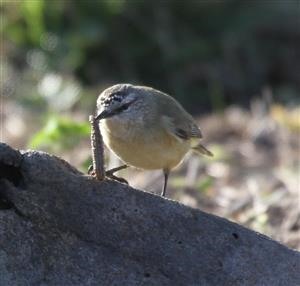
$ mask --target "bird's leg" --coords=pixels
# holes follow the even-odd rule
[[[128,184],[127,180],[126,180],[123,178],[118,177],[113,174],[116,172],[122,170],[128,167],[127,165],[121,165],[121,166],[114,168],[111,169],[105,172],[105,175],[110,178],[114,180],[118,181],[122,183]]]
[[[163,196],[165,196],[168,180],[169,174],[169,170],[167,169],[163,169],[164,179],[164,184],[162,189],[161,196],[165,197]]]

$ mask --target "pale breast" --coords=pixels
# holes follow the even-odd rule
[[[181,141],[170,135],[163,129],[156,126],[155,128],[145,128],[138,120],[134,122],[118,122],[115,120],[104,120],[101,124],[101,130],[105,144],[122,160],[128,164],[138,168],[147,169],[161,169],[166,168],[171,169],[180,163],[184,156],[188,151],[190,147],[190,142],[186,141]]]

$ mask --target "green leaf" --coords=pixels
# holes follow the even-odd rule
[[[54,150],[66,150],[71,148],[75,146],[81,138],[82,139],[88,137],[90,133],[90,126],[88,122],[75,122],[72,120],[67,118],[51,116],[48,120],[45,125],[43,129],[33,136],[29,143],[29,147],[34,149],[41,148],[53,151]]]

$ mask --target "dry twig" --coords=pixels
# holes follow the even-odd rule
[[[104,154],[103,141],[98,122],[96,121],[94,116],[90,114],[89,119],[89,120],[91,124],[91,141],[92,155],[93,171],[92,175],[96,177],[99,181],[104,180],[105,176],[104,161]]]

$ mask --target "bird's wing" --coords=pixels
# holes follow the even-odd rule
[[[189,122],[190,125],[184,127],[180,126],[180,127],[173,122],[175,121],[171,118],[167,116],[163,116],[162,118],[162,122],[164,127],[169,134],[173,136],[177,139],[181,140],[202,139],[202,134],[199,128],[193,121]],[[192,150],[201,155],[204,155],[212,157],[213,155],[214,154],[205,147],[198,141],[198,144],[194,146],[191,146]],[[191,145],[193,145],[193,140],[192,140]]]
[[[161,119],[162,119],[162,123],[167,132],[173,136],[180,140],[188,140],[194,138],[202,138],[202,134],[198,126],[191,120],[177,120],[169,116],[165,115],[163,115]]]
[[[173,136],[180,140],[188,140],[194,138],[202,138],[202,134],[199,128],[195,122],[192,116],[184,110],[184,109],[176,100],[169,96],[160,92],[155,94],[160,98],[159,103],[156,107],[161,117],[162,123],[167,132]]]

